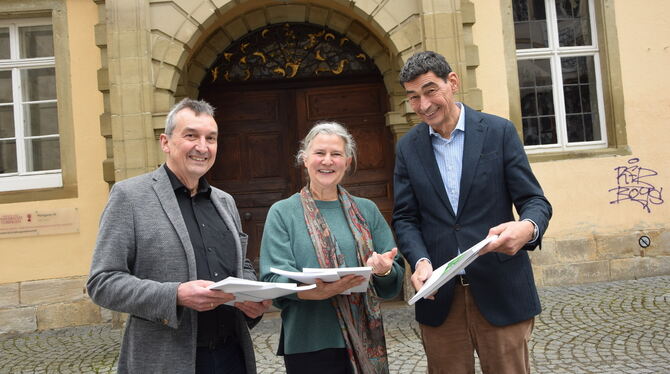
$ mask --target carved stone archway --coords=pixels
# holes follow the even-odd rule
[[[197,97],[199,84],[217,55],[236,39],[260,27],[284,22],[309,23],[326,26],[341,33],[360,46],[365,53],[372,58],[384,78],[390,108],[385,120],[397,138],[406,132],[416,120],[404,97],[404,91],[397,81],[398,71],[404,60],[417,51],[430,49],[445,54],[462,78],[461,100],[476,108],[481,108],[481,94],[476,86],[475,69],[478,64],[478,52],[472,41],[472,25],[475,21],[473,4],[469,0],[411,1],[349,1],[307,0],[296,2],[215,0],[171,1],[129,0],[91,0],[100,6],[100,22],[96,27],[96,44],[101,48],[102,64],[98,76],[98,86],[104,97],[105,111],[100,118],[101,133],[107,140],[108,158],[103,162],[104,178],[110,183],[151,170],[163,160],[156,140],[164,125],[165,116],[175,101],[185,96]]]

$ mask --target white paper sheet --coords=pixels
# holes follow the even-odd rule
[[[498,235],[492,235],[479,242],[448,262],[433,271],[432,275],[408,302],[409,305],[412,305],[422,298],[430,296],[475,260],[478,256],[479,251],[490,242],[498,238]]]
[[[293,293],[314,288],[317,286],[311,285],[299,286],[295,283],[284,283],[264,282],[242,279],[234,277],[228,277],[207,287],[208,289],[219,290],[227,293],[231,293],[235,295],[235,300],[225,304],[233,306],[235,302],[250,301],[260,302],[260,301],[272,299]]]
[[[325,282],[332,282],[338,280],[346,275],[359,275],[365,277],[365,282],[357,286],[344,291],[340,294],[349,294],[353,292],[366,292],[368,287],[370,277],[372,273],[372,267],[346,267],[344,268],[303,268],[303,272],[286,271],[281,269],[271,268],[270,271],[276,274],[285,276],[296,281],[307,284],[312,284],[316,283],[316,279],[320,279]]]

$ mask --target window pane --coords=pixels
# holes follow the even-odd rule
[[[12,88],[12,71],[0,71],[0,103],[10,103],[14,100],[12,98],[13,93]]]
[[[26,139],[26,151],[28,158],[26,164],[27,171],[40,171],[60,169],[60,159],[59,140],[57,139]]]
[[[551,117],[540,117],[540,144],[557,144],[557,136],[555,119],[552,115]]]
[[[556,0],[557,23],[559,36],[559,43],[561,47],[592,45],[590,23],[589,4],[589,0]]]
[[[9,33],[9,29],[5,27],[1,27],[3,28],[0,28],[0,59],[8,59],[11,57],[10,54]]]
[[[55,68],[41,68],[39,69],[25,69],[21,70],[21,78],[23,89],[23,101],[50,100],[56,99],[56,93]]]
[[[544,48],[548,47],[547,25],[544,4],[544,0],[515,0],[513,3],[513,14],[515,26],[516,49],[540,48]]]
[[[0,106],[0,138],[11,138],[15,136],[14,120],[13,111],[13,105],[8,105],[6,106]]]
[[[537,102],[536,91],[532,87],[528,89],[521,89],[520,91],[522,115],[523,117],[536,116],[537,114]]]
[[[598,141],[602,139],[599,120],[598,111],[596,81],[594,60],[593,56],[582,56],[576,57],[561,58],[561,66],[563,77],[563,91],[566,113],[566,121],[568,137],[568,142]]]
[[[538,114],[541,115],[553,115],[554,113],[553,92],[551,87],[538,87],[537,90]]]
[[[5,173],[13,173],[17,172],[16,151],[16,145],[14,140],[9,141],[0,141],[0,174]]]
[[[19,27],[20,49],[20,58],[25,58],[48,57],[54,56],[52,29],[52,25],[43,25],[39,26],[33,26]]]
[[[555,119],[555,112],[552,85],[551,68],[549,59],[536,59],[532,60],[519,60],[517,65],[520,85],[520,91],[524,145],[530,145],[553,144],[557,142]]]
[[[55,102],[49,103],[29,104],[24,106],[25,136],[34,136],[58,134],[58,126],[57,105]]]
[[[539,135],[538,118],[527,118],[522,120],[523,124],[524,145],[528,146],[533,145],[540,145],[539,139]]]

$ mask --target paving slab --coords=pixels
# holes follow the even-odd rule
[[[643,279],[558,287],[544,287],[539,290],[544,312],[537,318],[530,346],[532,371],[536,373],[557,374],[601,374],[605,373],[618,374],[670,373],[670,275]],[[95,325],[43,331],[27,334],[0,334],[0,373],[115,373],[122,331],[107,325]],[[387,303],[383,310],[391,373],[425,373],[426,365],[418,325],[414,320],[413,308],[403,303]],[[284,373],[283,360],[275,355],[279,336],[280,320],[277,313],[269,313],[252,332],[257,358],[259,373]]]

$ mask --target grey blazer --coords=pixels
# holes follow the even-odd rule
[[[168,176],[163,166],[154,171],[116,183],[110,192],[109,201],[102,215],[87,288],[90,298],[101,307],[129,314],[118,363],[118,373],[193,373],[195,369],[197,322],[197,311],[176,305],[177,289],[180,283],[196,279],[196,266],[193,248]],[[211,199],[228,228],[234,233],[238,261],[235,277],[256,280],[252,265],[246,258],[247,236],[241,230],[239,215],[233,199],[229,194],[212,187]],[[254,352],[246,317],[239,310],[235,323],[245,357],[247,373],[256,373]]]

